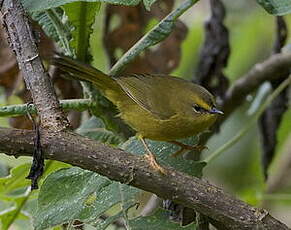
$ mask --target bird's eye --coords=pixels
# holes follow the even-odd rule
[[[205,110],[203,108],[198,105],[194,104],[196,105],[193,105],[193,110],[197,113],[201,113]]]

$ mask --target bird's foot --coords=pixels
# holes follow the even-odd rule
[[[148,153],[144,155],[147,160],[148,160],[151,167],[158,171],[162,174],[166,175],[166,170],[161,166],[160,166],[156,160],[156,159],[153,153]]]
[[[145,157],[149,162],[151,167],[158,171],[162,174],[166,175],[167,174],[165,169],[159,165],[157,161],[156,160],[155,156],[151,151],[149,147],[146,142],[142,136],[139,137],[141,141],[144,146],[147,153],[144,155]]]
[[[180,150],[177,151],[170,156],[175,157],[176,157],[180,155],[189,150],[191,151],[192,150],[199,152],[203,151],[204,149],[208,149],[208,147],[206,146],[201,145],[197,145],[191,146],[193,145],[187,145],[176,141],[172,141],[169,143],[175,144],[179,146],[180,146]]]

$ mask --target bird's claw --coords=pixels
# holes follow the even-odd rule
[[[151,167],[158,171],[162,174],[166,175],[166,170],[161,166],[160,166],[156,160],[155,156],[152,154],[148,153],[144,155],[147,160],[148,160]]]

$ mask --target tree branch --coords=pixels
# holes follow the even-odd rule
[[[26,86],[30,91],[33,99],[33,101],[40,116],[42,126],[52,129],[58,130],[62,130],[68,127],[69,124],[64,114],[60,108],[53,86],[48,75],[43,66],[39,56],[35,39],[27,15],[26,15],[22,6],[18,0],[3,0],[1,12],[3,16],[4,25],[8,36],[8,40],[16,55],[17,60],[25,80]]]
[[[234,229],[290,229],[267,213],[267,211],[255,208],[226,194],[220,189],[200,179],[186,175],[182,173],[166,167],[167,174],[163,175],[153,169],[143,157],[131,154],[119,149],[115,149],[84,137],[78,135],[74,133],[61,131],[62,132],[43,132],[41,136],[41,141],[44,153],[46,158],[65,162],[89,170],[96,172],[109,178],[156,194],[160,197],[166,199],[170,199],[187,207],[192,208],[201,213],[212,218],[217,221],[223,222],[227,228]],[[0,128],[0,151],[5,152],[9,155],[18,156],[26,155],[30,156],[33,151],[33,138],[34,134],[32,131]]]
[[[224,102],[221,106],[223,110],[225,115],[223,117],[224,120],[238,107],[242,104],[248,94],[255,90],[255,89],[265,81],[273,80],[279,78],[282,74],[290,70],[291,64],[291,52],[280,54],[275,54],[263,62],[255,65],[250,71],[240,78],[227,90]]]

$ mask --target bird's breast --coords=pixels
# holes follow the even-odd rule
[[[168,119],[160,119],[156,116],[138,106],[131,105],[132,108],[120,109],[121,113],[121,118],[141,135],[146,138],[154,140],[165,141],[170,141],[185,138],[199,133],[205,130],[215,122],[216,115],[205,115],[199,119],[193,116],[186,116],[183,114],[176,114]]]

